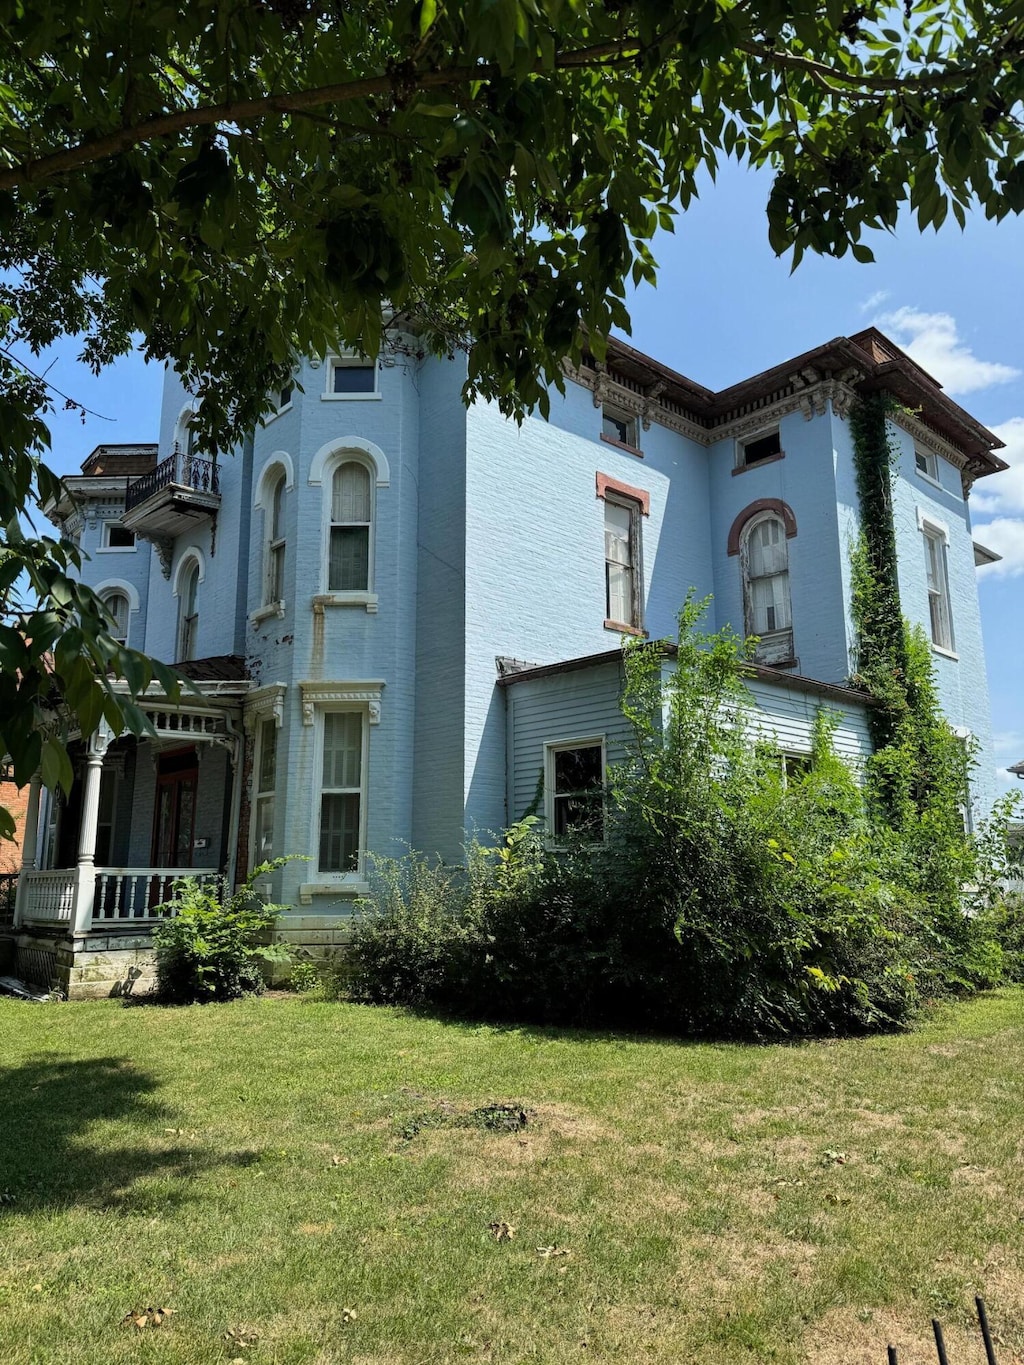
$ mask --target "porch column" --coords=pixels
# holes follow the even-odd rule
[[[38,770],[30,779],[28,799],[23,834],[22,853],[19,878],[17,883],[14,916],[14,926],[18,928],[24,921],[24,915],[29,893],[27,873],[36,869],[37,855],[38,821],[41,789],[41,774]]]
[[[76,935],[86,935],[91,930],[95,890],[95,857],[102,764],[112,736],[104,724],[89,740],[86,753],[78,859],[76,868],[75,889],[71,930]]]

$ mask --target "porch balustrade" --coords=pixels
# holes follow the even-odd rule
[[[188,876],[202,882],[217,880],[220,874],[215,871],[180,868],[133,868],[101,867],[94,870],[91,922],[94,926],[159,919],[166,913],[157,911],[172,895],[175,882]],[[48,871],[24,870],[19,878],[24,881],[22,918],[25,923],[74,924],[76,919],[76,889],[79,884],[78,870],[73,868]]]

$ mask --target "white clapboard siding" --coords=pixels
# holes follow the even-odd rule
[[[607,762],[612,765],[626,756],[632,733],[620,710],[621,670],[617,663],[605,663],[534,678],[525,678],[508,687],[508,796],[510,821],[520,819],[534,801],[544,768],[545,746],[580,739],[605,738]],[[833,741],[837,753],[859,772],[872,749],[866,707],[852,697],[823,694],[754,677],[745,680],[749,701],[747,716],[753,738],[773,743],[782,751],[797,754],[810,753],[815,716],[822,708],[837,718]]]

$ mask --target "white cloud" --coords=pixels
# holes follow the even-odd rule
[[[948,313],[928,313],[909,307],[904,307],[877,317],[876,324],[951,393],[964,394],[1018,378],[1020,373],[1018,369],[1000,362],[980,360],[959,337],[955,319]]]
[[[1005,444],[1005,449],[996,453],[1010,465],[1010,469],[1000,474],[989,476],[975,485],[971,495],[971,511],[985,515],[1005,515],[1012,512],[1024,512],[1024,417],[1014,417],[1001,424],[993,425],[991,429]]]
[[[881,289],[876,291],[860,304],[860,311],[865,313],[874,311],[877,308],[890,297],[890,291],[885,289]]]
[[[980,566],[977,572],[981,577],[1006,578],[1024,575],[1024,520],[1007,517],[999,517],[991,522],[973,527],[974,538],[1003,557],[1001,561],[994,564]]]
[[[996,761],[995,774],[999,785],[1006,789],[1017,791],[1024,797],[1024,783],[1008,772],[1008,768],[1024,760],[1024,732],[1008,731],[993,734],[993,750]]]

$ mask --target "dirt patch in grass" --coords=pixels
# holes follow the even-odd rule
[[[848,1307],[831,1312],[810,1327],[805,1336],[805,1358],[809,1365],[876,1365],[885,1359],[886,1345],[891,1344],[897,1348],[899,1359],[914,1363],[936,1360],[936,1352],[930,1318],[926,1309],[896,1311],[888,1309],[857,1309]],[[959,1365],[987,1365],[980,1332],[972,1333],[959,1326],[942,1323],[948,1357]],[[1001,1356],[1004,1365],[1019,1365],[1019,1358]]]

